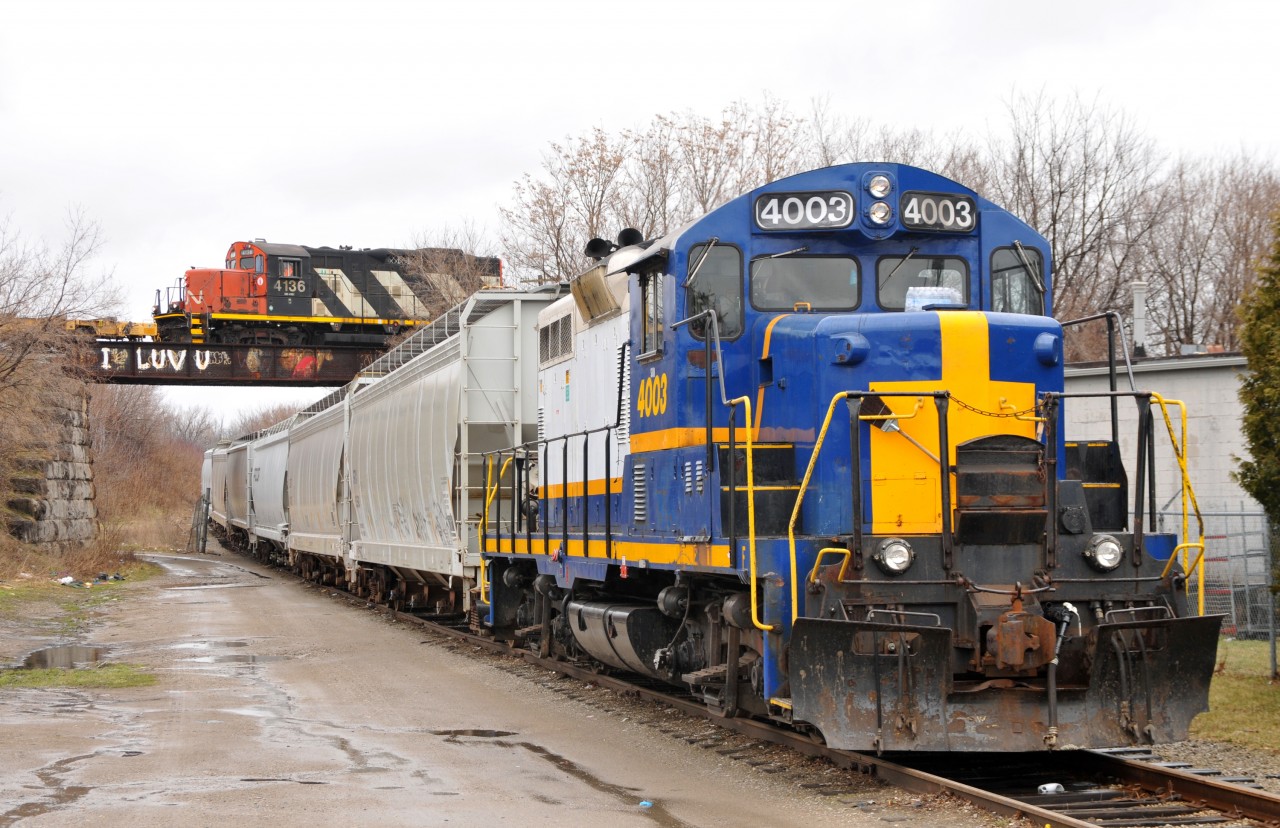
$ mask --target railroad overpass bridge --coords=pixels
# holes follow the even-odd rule
[[[141,342],[99,340],[85,352],[84,366],[91,381],[117,384],[239,386],[263,385],[304,387],[337,386],[350,382],[359,371],[384,354],[386,350],[373,347],[303,347],[263,344],[243,345]]]

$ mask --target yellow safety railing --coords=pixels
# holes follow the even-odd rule
[[[1001,396],[997,402],[1001,411],[1007,411],[1012,412],[1013,419],[1023,422],[1036,423],[1042,423],[1046,421],[1046,417],[1038,416],[1033,413],[1029,415],[1024,411],[1019,409],[1005,397]]]
[[[752,411],[749,397],[744,396],[728,401],[730,408],[740,404],[744,406],[745,414],[747,480],[746,485],[748,513],[748,536],[750,579],[750,598],[752,621],[755,628],[764,631],[771,631],[774,626],[765,624],[760,620],[757,599],[757,567],[754,484]]]
[[[914,419],[922,409],[924,405],[924,397],[917,397],[914,408],[908,414],[899,414],[895,413],[891,410],[885,414],[859,414],[859,421],[870,422],[888,421],[891,420],[898,421]],[[843,393],[839,397],[847,397],[847,394]]]
[[[1184,542],[1176,546],[1162,572],[1162,577],[1167,577],[1180,551],[1183,557],[1184,572],[1189,575],[1193,569],[1197,573],[1198,613],[1203,615],[1205,610],[1205,599],[1204,556],[1205,552],[1204,523],[1190,479],[1186,461],[1187,429],[1187,409],[1182,401],[1167,399],[1153,392],[1150,398],[1159,408],[1167,428],[1181,477],[1182,525],[1182,538]],[[1168,411],[1168,406],[1176,406],[1179,411],[1181,431],[1180,440],[1176,432]],[[1197,540],[1189,542],[1189,518],[1193,511],[1196,518],[1198,531]],[[1192,548],[1198,550],[1194,563],[1189,560]]]
[[[479,581],[480,599],[482,603],[488,603],[487,578],[487,566],[485,561],[483,543],[484,529],[488,524],[490,506],[501,484],[501,480],[514,457],[510,457],[505,460],[499,471],[497,481],[493,480],[493,455],[487,457],[485,496],[481,522],[477,527],[477,541],[481,556],[480,561]]]
[[[840,392],[833,397],[826,413],[812,452],[809,463],[803,476],[788,525],[788,539],[789,549],[792,619],[793,625],[798,618],[799,612],[797,568],[798,569],[794,530],[799,518],[804,498],[838,403],[849,396],[849,392]],[[869,418],[876,418],[882,415],[868,415]]]
[[[792,619],[793,624],[798,618],[799,614],[797,571],[798,567],[794,531],[798,521],[803,501],[838,403],[861,392],[840,392],[833,397],[829,405],[813,449],[808,466],[802,479],[788,526],[788,539],[790,560]],[[905,414],[859,414],[859,420],[869,422],[912,419],[917,416],[924,406],[924,397],[917,397],[912,412]],[[838,552],[842,550],[832,548],[819,551],[818,561],[826,552]],[[817,560],[807,581],[811,583],[816,576]],[[843,578],[848,562],[848,557],[841,569],[841,578]]]
[[[843,558],[840,570],[837,577],[838,581],[843,582],[849,565],[852,559],[851,553],[847,548],[833,547],[828,547],[820,550],[817,556],[813,567],[807,579],[807,583],[811,585],[816,581],[818,571],[821,565],[822,558],[828,554],[841,556]]]

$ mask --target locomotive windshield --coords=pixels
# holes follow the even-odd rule
[[[1001,312],[1038,315],[1043,313],[1043,281],[1040,276],[1043,268],[1041,252],[1033,248],[1010,248],[999,248],[992,254],[991,267],[991,310]]]
[[[852,310],[859,304],[859,269],[856,259],[844,257],[777,257],[757,258],[751,262],[751,301],[753,306],[762,310],[790,310],[806,306],[812,310]]]
[[[743,323],[742,300],[742,255],[738,248],[717,243],[704,255],[707,245],[697,245],[691,249],[689,257],[690,269],[697,268],[694,280],[688,284],[687,313],[692,317],[710,308],[716,312],[720,337],[733,340],[741,333]],[[700,339],[706,336],[707,323],[704,318],[691,323],[692,334]]]
[[[878,300],[881,307],[888,310],[904,310],[908,290],[913,287],[949,288],[955,291],[963,303],[968,304],[968,270],[964,259],[947,257],[917,256],[914,252],[905,256],[881,258],[877,264]]]

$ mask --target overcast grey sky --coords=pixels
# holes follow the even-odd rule
[[[1215,155],[1243,149],[1280,160],[1279,2],[1259,0],[1015,2],[757,0],[626,3],[575,0],[435,2],[51,0],[0,0],[0,212],[29,239],[57,243],[68,208],[79,207],[100,224],[107,240],[95,268],[113,272],[126,300],[125,317],[148,319],[155,290],[174,283],[188,266],[218,264],[232,241],[249,238],[314,245],[397,246],[417,235],[468,220],[496,235],[498,212],[519,175],[536,171],[546,145],[598,125],[610,130],[642,125],[656,113],[690,109],[711,115],[736,98],[756,103],[768,92],[802,114],[813,98],[827,98],[832,112],[898,128],[962,130],[978,137],[1002,122],[1014,91],[1065,97],[1079,92],[1121,110],[1170,154]],[[184,403],[214,400],[208,393],[174,395]]]

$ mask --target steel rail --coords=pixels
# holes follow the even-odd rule
[[[1087,751],[1067,758],[1069,754],[1062,754],[1065,764],[1074,764],[1073,770],[1111,776],[1124,783],[1133,784],[1151,793],[1178,796],[1189,802],[1198,803],[1236,818],[1245,818],[1280,827],[1280,796],[1181,770],[1141,761],[1135,761],[1096,751]]]

